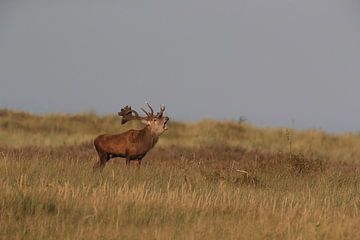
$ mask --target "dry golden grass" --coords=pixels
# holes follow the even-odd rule
[[[357,239],[360,234],[360,191],[359,136],[355,134],[331,135],[313,130],[298,132],[293,131],[287,135],[285,129],[257,129],[247,124],[232,122],[219,122],[208,120],[191,124],[173,123],[158,145],[146,156],[144,165],[139,169],[134,167],[126,168],[123,159],[111,161],[102,172],[92,172],[92,166],[96,159],[96,154],[90,141],[98,134],[104,132],[118,132],[125,129],[116,117],[109,116],[101,117],[92,114],[39,116],[2,110],[0,116],[0,239],[226,239]],[[125,127],[139,127],[134,125]]]

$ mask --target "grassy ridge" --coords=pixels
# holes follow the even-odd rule
[[[170,146],[174,145],[183,147],[198,148],[216,146],[225,146],[240,147],[249,150],[256,150],[276,152],[288,152],[290,143],[293,152],[312,153],[330,160],[353,162],[360,162],[360,134],[356,133],[336,134],[329,134],[323,131],[311,129],[302,131],[295,131],[284,128],[257,128],[247,123],[241,123],[233,121],[222,121],[204,120],[196,123],[182,123],[170,121],[171,130],[162,136],[160,140],[160,146]],[[85,113],[72,115],[58,114],[42,115],[42,116],[2,109],[0,113],[0,144],[4,146],[21,147],[34,145],[39,146],[52,146],[75,145],[92,141],[95,136],[104,133],[116,133],[132,128],[141,128],[142,126],[135,122],[130,122],[125,125],[120,124],[119,117],[115,115],[99,116],[93,113]]]
[[[100,117],[94,114],[60,115],[40,116],[2,110],[0,116],[0,239],[220,239],[356,239],[360,234],[358,227],[360,223],[360,186],[358,148],[359,136],[354,134],[330,135],[318,131],[288,132],[284,129],[258,129],[246,124],[234,122],[219,122],[208,120],[190,124],[172,123],[157,146],[146,156],[144,165],[140,169],[124,167],[124,160],[116,160],[109,163],[102,172],[93,173],[91,168],[97,157],[91,143],[92,138],[101,132],[119,132],[139,125],[121,126],[117,117],[110,116]]]

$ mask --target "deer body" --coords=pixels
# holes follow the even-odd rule
[[[158,141],[159,137],[167,128],[168,117],[163,117],[162,114],[165,108],[163,107],[160,112],[155,117],[155,115],[147,113],[147,117],[139,117],[136,111],[126,107],[118,114],[123,117],[122,123],[135,119],[139,119],[146,125],[142,130],[136,130],[132,129],[119,134],[106,134],[98,136],[94,141],[94,145],[99,155],[99,161],[94,166],[94,168],[103,167],[105,166],[106,162],[115,157],[126,158],[126,165],[128,165],[131,160],[137,160],[140,166],[142,158],[146,155],[148,151],[152,149]],[[134,112],[135,116],[131,114]],[[153,109],[148,105],[151,110]]]

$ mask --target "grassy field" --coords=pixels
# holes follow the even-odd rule
[[[297,131],[290,129],[257,128],[244,122],[206,120],[194,123],[169,122],[169,130],[161,138],[158,144],[146,157],[140,169],[134,167],[126,168],[124,159],[114,159],[103,170],[93,173],[92,167],[97,159],[91,140],[101,133],[114,133],[141,126],[133,122],[121,127],[119,118],[115,116],[98,116],[93,113],[70,115],[35,115],[7,110],[0,110],[0,239],[306,239],[359,239],[360,233],[360,135],[356,133],[336,135],[317,130]]]

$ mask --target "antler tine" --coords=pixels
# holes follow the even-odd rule
[[[154,115],[154,113],[153,109],[147,101],[145,102],[151,111],[151,113],[149,114]]]
[[[127,104],[123,109],[122,107],[120,112],[118,112],[119,117],[120,116],[122,116],[126,114],[126,112],[132,111],[131,110],[131,106],[130,108]]]
[[[128,121],[140,119],[142,119],[137,112],[138,111],[133,110],[128,105],[123,108],[122,108],[120,112],[118,112],[118,115],[122,117],[122,119],[121,123],[123,124],[127,122]]]
[[[137,111],[133,110],[130,110],[136,115],[134,116],[139,117],[139,115]]]
[[[164,111],[165,111],[165,106],[163,103],[160,107],[160,112],[158,112],[157,116],[160,117],[162,116]]]
[[[141,109],[149,118],[150,115],[145,109],[141,108]]]

